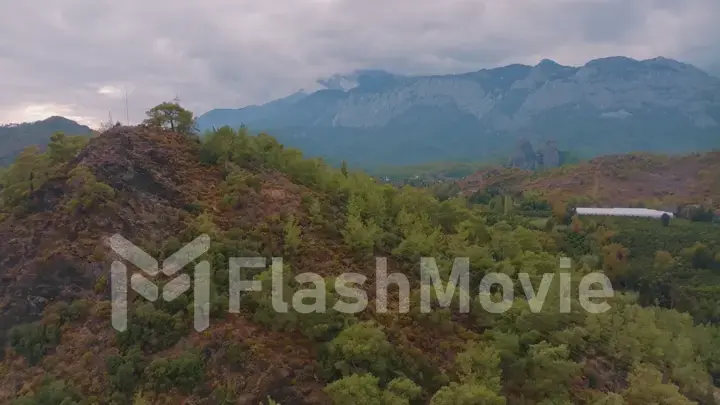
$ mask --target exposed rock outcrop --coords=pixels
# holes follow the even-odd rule
[[[523,138],[518,143],[514,151],[509,160],[508,166],[528,170],[534,170],[537,166],[537,157],[531,143],[527,139]]]
[[[543,148],[538,151],[539,166],[543,168],[552,168],[560,166],[561,162],[560,153],[554,141],[548,141]]]

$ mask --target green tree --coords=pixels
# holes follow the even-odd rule
[[[187,135],[196,133],[197,130],[195,118],[192,112],[182,107],[177,102],[164,102],[146,111],[147,118],[142,122],[147,126],[165,129]]]
[[[670,216],[666,213],[664,213],[661,217],[661,221],[663,225],[664,226],[668,226],[670,222]]]
[[[47,151],[48,157],[51,163],[56,164],[66,163],[76,156],[79,151],[86,145],[89,139],[88,137],[80,136],[67,136],[62,132],[56,132],[51,136]]]
[[[45,155],[41,154],[38,147],[29,147],[22,151],[15,162],[4,174],[2,181],[2,188],[0,188],[0,199],[4,207],[12,208],[17,206],[27,199],[29,195],[39,188],[47,179],[49,171],[49,163]]]
[[[329,395],[334,404],[341,405],[409,405],[411,401],[419,397],[421,393],[421,389],[409,379],[403,377],[392,380],[384,391],[379,386],[379,379],[369,374],[354,374],[343,378],[330,384],[325,388],[325,392]]]
[[[663,383],[663,374],[653,367],[647,365],[639,364],[632,371],[628,378],[629,386],[623,394],[628,403],[633,404],[679,405],[691,405],[695,404],[680,393],[677,386],[669,383]]]
[[[183,354],[176,358],[159,358],[152,361],[144,371],[148,386],[158,392],[163,392],[175,387],[185,392],[191,392],[202,380],[205,373],[203,360],[199,353],[193,352],[189,352]]]
[[[60,339],[60,330],[58,326],[53,324],[47,325],[38,322],[28,324],[17,325],[10,329],[8,333],[10,344],[16,352],[24,357],[30,365],[34,365],[38,363],[48,351],[59,343]]]
[[[455,362],[456,372],[462,382],[471,382],[481,384],[494,391],[498,392],[501,387],[501,376],[502,372],[499,366],[501,361],[499,351],[489,345],[484,343],[470,342],[467,346],[465,351],[459,354],[456,358]]]
[[[590,405],[627,405],[627,403],[621,395],[616,393],[603,393],[592,401]]]
[[[284,241],[285,245],[286,253],[293,254],[297,252],[301,244],[301,229],[297,220],[294,216],[290,216],[286,221],[284,227]]]
[[[341,332],[329,345],[329,354],[336,368],[345,376],[357,373],[364,373],[368,372],[380,378],[386,376],[389,370],[393,350],[391,345],[387,340],[385,333],[372,322],[363,322],[351,326]]]
[[[529,347],[529,356],[526,362],[527,366],[527,379],[525,383],[525,390],[535,398],[541,399],[558,398],[565,396],[568,392],[573,378],[580,372],[581,366],[570,359],[570,351],[567,345],[552,345],[544,341]]]
[[[657,271],[664,272],[670,270],[675,264],[675,260],[671,254],[666,251],[662,250],[656,252],[654,262],[654,269],[659,270]]]
[[[358,215],[349,215],[346,224],[345,229],[341,231],[345,243],[359,253],[363,255],[367,255],[372,253],[375,243],[378,239],[380,234],[380,229],[371,221],[366,225]]]
[[[72,199],[68,202],[67,209],[71,211],[75,210],[79,208],[87,210],[95,206],[101,206],[112,200],[115,195],[115,190],[106,184],[99,181],[88,167],[80,165],[76,167],[69,173],[70,177],[67,181],[67,184],[74,189],[75,193]]]
[[[10,405],[89,405],[89,401],[86,401],[78,391],[61,380],[52,380],[48,378],[44,382],[38,391],[19,398],[13,401]]]
[[[495,392],[481,384],[473,383],[464,384],[453,383],[442,388],[431,398],[430,405],[506,405],[506,400]]]

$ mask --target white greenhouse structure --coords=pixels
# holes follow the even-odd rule
[[[609,216],[643,217],[650,218],[661,218],[665,213],[671,218],[675,217],[673,213],[664,211],[642,208],[582,208],[579,207],[575,210],[577,215]]]

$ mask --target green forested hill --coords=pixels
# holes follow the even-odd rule
[[[44,146],[49,142],[50,136],[57,132],[62,132],[68,135],[90,135],[93,131],[88,127],[62,117],[53,116],[41,121],[26,123],[0,126],[0,166],[5,166],[12,162],[15,157],[25,148],[33,145]]]
[[[8,330],[0,373],[0,402],[16,405],[77,404],[221,404],[452,405],[691,404],[714,405],[720,378],[720,333],[716,311],[720,237],[717,225],[673,221],[665,228],[654,220],[605,223],[568,216],[568,211],[536,196],[513,197],[493,194],[486,200],[451,198],[440,201],[424,188],[384,186],[352,168],[334,169],[282,145],[269,135],[251,136],[224,127],[203,140],[149,126],[113,128],[85,145],[57,137],[46,153],[27,153],[5,172],[1,196],[0,251],[0,329]],[[202,234],[211,237],[210,250],[199,259],[210,261],[210,327],[198,333],[192,328],[196,310],[191,301],[197,285],[175,300],[150,302],[137,295],[130,296],[128,330],[119,333],[111,327],[109,268],[116,257],[102,241],[117,232],[161,260]],[[469,312],[461,311],[459,291],[445,308],[433,297],[431,312],[421,311],[421,257],[434,257],[444,283],[456,258],[469,258]],[[586,312],[578,297],[580,279],[593,272],[603,272],[616,291],[607,313]],[[408,312],[400,311],[396,286],[389,291],[387,313],[376,305],[376,257],[387,258],[387,271],[405,274],[409,281]],[[239,294],[230,288],[230,260],[236,257],[265,257],[267,266],[252,273],[263,289]],[[357,286],[371,301],[365,311],[342,313],[334,304],[357,302],[335,286],[335,278],[351,271],[368,278]],[[502,302],[500,291],[479,294],[481,281],[491,273],[506,274],[513,282],[506,312],[489,313],[486,299]],[[519,273],[526,273],[536,292],[544,277],[554,275],[542,308],[526,298]],[[560,312],[559,272],[571,274],[570,312]],[[286,312],[277,311],[276,300],[298,301],[308,305],[324,301],[329,310],[304,312],[297,302]],[[270,257],[282,257],[282,294],[273,294]],[[318,287],[297,275],[313,271],[327,283]],[[571,257],[570,269],[559,269],[560,257]]]

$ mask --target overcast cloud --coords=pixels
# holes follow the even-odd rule
[[[236,0],[47,0],[25,1],[0,0],[0,123],[41,119],[51,115],[63,115],[84,122],[106,120],[110,109],[115,120],[125,120],[124,91],[129,92],[130,120],[137,123],[149,107],[179,95],[182,104],[199,114],[216,107],[238,107],[266,102],[304,88],[312,89],[316,79],[361,68],[379,68],[401,73],[446,73],[470,71],[513,63],[535,64],[544,57],[569,65],[581,65],[593,58],[620,55],[642,59],[665,55],[705,67],[720,60],[720,0],[278,0],[258,1]]]

